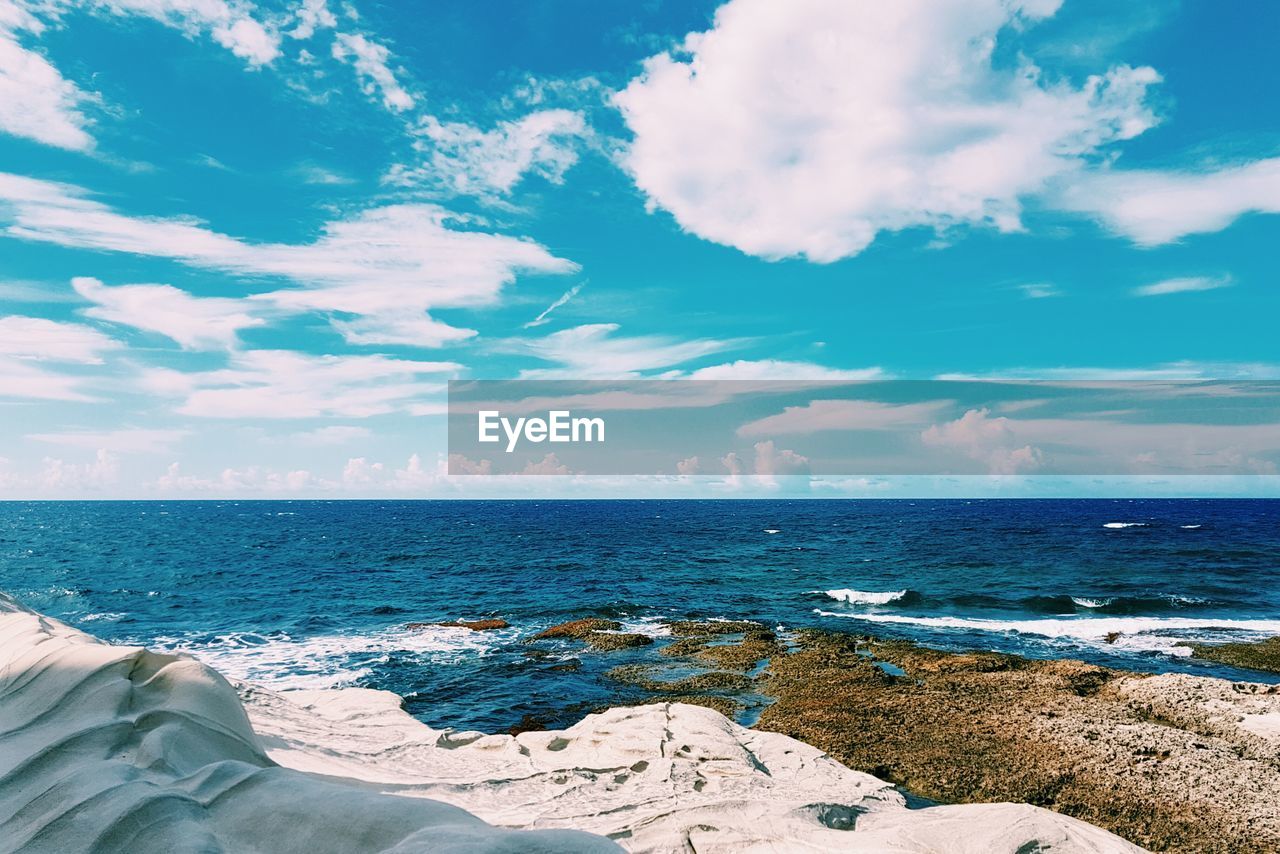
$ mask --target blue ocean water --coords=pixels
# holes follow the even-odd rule
[[[1277,681],[1277,677],[1188,658],[1188,639],[1227,640],[1280,634],[1280,500],[780,501],[380,501],[20,502],[0,504],[0,587],[29,606],[107,639],[191,652],[229,674],[284,688],[360,685],[404,694],[409,710],[431,725],[501,731],[530,714],[560,726],[594,708],[635,698],[630,689],[602,676],[610,666],[653,657],[665,618],[707,617],[760,620],[787,630],[810,626],[911,638],[940,647],[996,649],[1040,657],[1076,657],[1112,666]],[[571,644],[532,646],[522,641],[536,630],[571,618],[602,614],[659,637],[656,646],[628,652],[586,652]],[[513,626],[497,632],[407,628],[407,623],[500,616]]]

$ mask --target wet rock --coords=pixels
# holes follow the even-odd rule
[[[764,710],[757,727],[804,739],[852,767],[899,784],[914,794],[948,803],[1026,801],[1096,824],[1154,851],[1221,852],[1280,850],[1280,748],[1280,693],[1237,690],[1224,680],[1130,674],[1076,661],[1037,661],[988,652],[948,653],[896,641],[808,631],[799,633],[797,649],[772,657],[759,686],[777,701]],[[896,678],[885,673],[876,662],[896,664],[906,675]]]
[[[582,668],[582,662],[576,658],[567,660],[551,666],[548,669],[555,672],[579,672]]]
[[[613,668],[605,675],[615,680],[638,687],[647,692],[667,695],[674,694],[700,695],[704,692],[739,692],[749,690],[752,686],[751,680],[740,674],[718,671],[699,673],[676,679],[661,679],[663,668],[642,664],[633,664]]]
[[[1271,672],[1280,672],[1280,635],[1257,642],[1243,642],[1219,644],[1191,644],[1192,653],[1195,657],[1242,668]]]
[[[709,621],[669,621],[665,624],[674,636],[681,637],[735,634],[743,633],[762,628],[761,624],[751,621],[707,620]]]
[[[530,640],[557,639],[584,639],[593,632],[614,631],[621,629],[621,623],[613,620],[598,618],[585,618],[559,624],[546,629],[534,635]]]
[[[662,653],[668,656],[697,658],[721,668],[742,671],[750,670],[766,659],[781,652],[782,648],[774,632],[761,624],[743,621],[732,622],[726,621],[692,622],[685,621],[666,624],[678,639],[662,649]],[[725,636],[741,635],[741,639],[726,641]]]
[[[509,623],[501,618],[490,618],[472,621],[456,620],[429,623],[415,622],[406,624],[406,628],[410,630],[420,630],[434,627],[463,628],[475,631],[488,631],[509,628]]]
[[[653,643],[653,639],[646,635],[635,633],[628,633],[601,631],[593,631],[580,638],[587,642],[592,648],[605,651],[635,648],[649,645]]]

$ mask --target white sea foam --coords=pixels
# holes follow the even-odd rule
[[[1203,526],[1200,524],[1187,524],[1179,526],[1182,529],[1192,530],[1193,529],[1198,529]]]
[[[1132,527],[1144,527],[1148,526],[1148,523],[1142,522],[1107,522],[1109,523],[1104,523],[1102,527],[1109,529],[1124,529]]]
[[[1111,598],[1071,597],[1072,602],[1081,607],[1090,608],[1101,608],[1105,607],[1115,601]]]
[[[764,529],[764,533],[769,534],[776,534],[780,533],[780,529]]]
[[[126,617],[126,614],[119,612],[95,612],[73,617],[74,621],[79,622],[117,622]]]
[[[875,591],[863,591],[851,589],[833,589],[822,591],[813,591],[823,593],[831,598],[852,604],[875,605],[881,605],[900,600],[909,592],[905,589],[896,591],[879,592]]]
[[[618,631],[622,633],[642,634],[651,637],[666,637],[671,635],[671,630],[662,619],[654,617],[647,617],[643,618],[627,619],[620,618],[616,620],[622,625]]]
[[[351,686],[370,675],[374,666],[389,661],[392,655],[406,656],[425,663],[448,664],[464,658],[484,655],[512,635],[510,631],[478,632],[464,628],[431,626],[419,629],[393,628],[366,634],[331,634],[296,639],[285,635],[266,637],[249,633],[235,633],[219,636],[210,641],[196,641],[190,638],[159,638],[152,642],[153,647],[190,654],[231,677],[264,684],[276,689],[322,689]]]
[[[1187,641],[1215,634],[1221,639],[1223,632],[1239,635],[1263,637],[1280,634],[1280,620],[1127,616],[1110,618],[1101,617],[1051,618],[1016,620],[1006,620],[941,616],[913,616],[866,613],[839,613],[816,610],[821,616],[840,617],[881,624],[916,625],[924,628],[970,630],[998,633],[1016,633],[1137,651],[1158,651],[1173,655],[1185,655],[1191,653],[1186,647]]]

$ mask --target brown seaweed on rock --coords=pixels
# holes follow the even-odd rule
[[[598,631],[586,634],[582,639],[595,649],[607,651],[640,647],[649,645],[653,643],[653,639],[647,635],[635,633],[612,632]]]
[[[1039,661],[991,652],[947,653],[908,643],[810,631],[799,633],[797,650],[773,657],[760,686],[777,701],[763,712],[757,728],[786,734],[818,746],[849,766],[897,783],[913,793],[944,802],[1026,801],[1102,826],[1151,850],[1190,852],[1280,851],[1280,754],[1278,740],[1264,741],[1239,728],[1231,704],[1252,702],[1239,685],[1198,677],[1134,675],[1071,660]],[[906,675],[889,674],[877,662],[889,662]],[[1256,685],[1254,693],[1270,694],[1275,688]]]
[[[621,622],[600,618],[585,618],[566,622],[552,626],[533,635],[530,640],[559,639],[563,638],[574,639],[584,639],[593,632],[608,631],[616,631],[621,629]]]
[[[488,631],[509,628],[509,623],[502,618],[488,618],[473,621],[463,620],[454,620],[430,623],[417,622],[407,623],[406,630],[421,630],[434,627],[451,628],[463,628],[475,631]]]
[[[1280,635],[1262,641],[1215,644],[1192,644],[1191,648],[1195,657],[1241,668],[1280,673]]]
[[[548,628],[532,636],[525,642],[531,642],[550,639],[569,639],[583,641],[596,650],[609,651],[635,648],[653,644],[653,638],[643,634],[620,631],[622,624],[617,621],[600,618],[585,618],[559,624]]]
[[[669,656],[697,658],[721,668],[740,671],[749,671],[761,662],[781,652],[782,648],[775,633],[759,623],[748,621],[677,621],[666,624],[677,640],[663,648],[662,653]],[[724,636],[741,635],[741,639],[734,642],[724,642]]]

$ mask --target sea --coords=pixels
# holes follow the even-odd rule
[[[1039,658],[1072,658],[1143,672],[1179,672],[1276,683],[1280,676],[1224,666],[1193,657],[1188,643],[1259,639],[1280,633],[1280,501],[1270,500],[1014,500],[216,501],[0,502],[0,589],[32,608],[110,641],[192,654],[230,676],[282,689],[360,686],[396,691],[412,714],[432,726],[496,732],[520,725],[566,726],[593,709],[637,700],[636,690],[606,675],[616,665],[657,661],[671,619],[752,619],[777,628],[785,638],[805,626],[906,639],[945,649],[999,650]],[[656,642],[636,650],[594,652],[568,641],[530,644],[531,634],[562,621],[589,616],[608,617]],[[409,624],[500,616],[510,628],[485,632]]]

